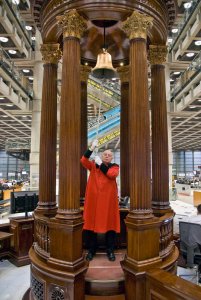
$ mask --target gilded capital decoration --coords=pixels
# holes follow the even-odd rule
[[[56,19],[58,20],[57,24],[61,26],[63,31],[63,37],[75,37],[80,39],[83,33],[87,28],[86,20],[81,16],[77,13],[76,9],[72,9],[72,10],[65,12],[64,15],[60,16],[59,15]]]
[[[151,64],[154,65],[160,65],[165,63],[166,62],[167,50],[167,46],[165,45],[150,45],[149,48],[149,59]]]
[[[60,49],[60,44],[42,44],[40,50],[42,54],[42,60],[46,63],[48,63],[57,64],[59,60],[60,60],[62,55],[62,51]]]
[[[129,82],[129,65],[125,65],[127,66],[118,67],[117,70],[118,73],[122,84],[123,83]]]
[[[141,38],[146,39],[147,37],[147,31],[153,24],[153,18],[149,16],[142,14],[136,11],[134,11],[131,16],[127,18],[127,20],[122,23],[122,28],[125,32],[129,38],[131,40],[135,38]]]
[[[80,65],[80,69],[81,79],[82,82],[87,82],[89,75],[91,71],[91,67],[90,67],[86,65]]]

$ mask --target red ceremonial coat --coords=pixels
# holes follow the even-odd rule
[[[103,173],[99,167],[95,163],[82,155],[81,162],[84,167],[90,171],[85,195],[84,212],[83,216],[84,218],[84,225],[83,229],[90,230],[99,233],[104,233],[110,230],[113,230],[120,233],[120,218],[118,202],[118,195],[116,179],[119,173],[119,166],[115,164],[110,164],[111,166],[106,172],[106,174]]]

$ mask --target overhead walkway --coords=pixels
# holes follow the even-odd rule
[[[99,142],[99,146],[102,146],[110,142],[119,137],[120,133],[120,127],[119,129],[120,121],[120,96],[119,85],[112,82],[112,83],[107,81],[103,82],[97,79],[90,77],[88,81],[88,99],[90,103],[93,103],[101,109],[101,113],[100,117],[94,118],[88,122],[88,137],[89,143],[98,136]]]
[[[19,159],[24,160],[29,160],[29,156],[31,147],[30,140],[25,138],[26,139],[7,139],[6,143],[5,148],[7,154]]]
[[[93,121],[89,122],[88,127],[88,140],[90,141],[94,139],[98,136],[99,142],[99,146],[102,146],[118,137],[120,133],[120,127],[119,129],[120,121],[120,107],[118,104],[118,106],[102,114],[103,115],[99,118],[94,119]]]
[[[111,109],[114,107],[118,106],[120,102],[120,93],[118,89],[114,89],[111,84],[107,83],[108,82],[103,83],[99,80],[90,77],[88,81],[87,94],[88,92],[88,101],[93,104],[99,107],[99,105],[101,106],[101,110],[106,111]]]

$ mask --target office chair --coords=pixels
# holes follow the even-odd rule
[[[180,252],[187,261],[186,266],[190,268],[194,268],[196,265],[196,270],[197,280],[200,282],[201,257],[201,229],[201,225],[187,222],[179,222],[180,242]],[[179,275],[182,276],[192,276],[192,274],[185,274],[183,275]]]

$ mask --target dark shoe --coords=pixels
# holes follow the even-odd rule
[[[86,260],[89,261],[93,260],[94,254],[93,253],[89,251],[86,256]]]
[[[116,259],[116,258],[114,254],[114,252],[109,252],[108,251],[107,256],[110,262],[111,261],[115,261]]]

